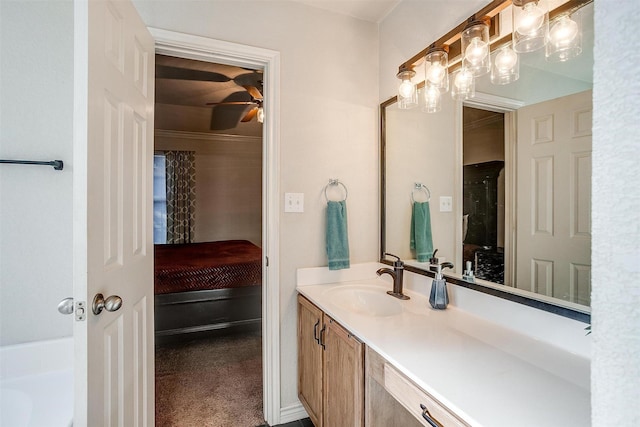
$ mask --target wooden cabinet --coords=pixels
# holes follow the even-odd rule
[[[360,427],[364,425],[364,346],[359,340],[343,327],[302,296],[298,294],[298,392],[300,400],[307,411],[315,427]]]

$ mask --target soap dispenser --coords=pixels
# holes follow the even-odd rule
[[[467,261],[466,264],[466,268],[464,272],[463,273],[462,279],[467,282],[474,283],[475,283],[475,277],[472,269],[472,265],[471,261]]]
[[[441,310],[446,309],[449,301],[448,294],[446,286],[446,282],[442,274],[442,267],[439,263],[436,266],[436,275],[432,283],[429,300],[431,306],[435,309]]]

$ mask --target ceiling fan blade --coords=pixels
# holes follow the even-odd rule
[[[249,105],[256,104],[255,102],[251,101],[234,101],[232,102],[228,102],[208,103],[204,104],[210,106],[221,105]]]
[[[161,65],[156,65],[156,78],[175,79],[180,80],[199,81],[222,82],[227,82],[231,80],[230,78],[220,73],[184,68]]]
[[[241,121],[242,122],[248,122],[250,121],[256,116],[258,111],[258,107],[256,106],[257,107],[253,107],[244,117]]]
[[[243,86],[252,97],[253,98],[257,100],[262,100],[263,98],[262,94],[260,92],[256,87],[248,85],[243,85]]]

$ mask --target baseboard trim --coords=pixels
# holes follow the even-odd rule
[[[280,409],[280,423],[284,424],[287,423],[298,420],[303,419],[308,417],[308,415],[301,403],[299,402],[296,403]]]

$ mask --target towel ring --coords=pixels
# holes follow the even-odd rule
[[[414,185],[414,188],[411,193],[411,200],[414,204],[415,202],[414,193],[417,191],[423,191],[427,196],[427,202],[430,201],[431,194],[429,189],[424,184],[416,182]]]
[[[328,196],[327,191],[330,186],[336,186],[341,185],[344,190],[344,198],[341,200],[337,200],[340,201],[344,201],[347,199],[348,193],[347,187],[341,182],[337,179],[330,179],[328,184],[324,187],[324,194],[327,201],[331,201],[330,200]]]

